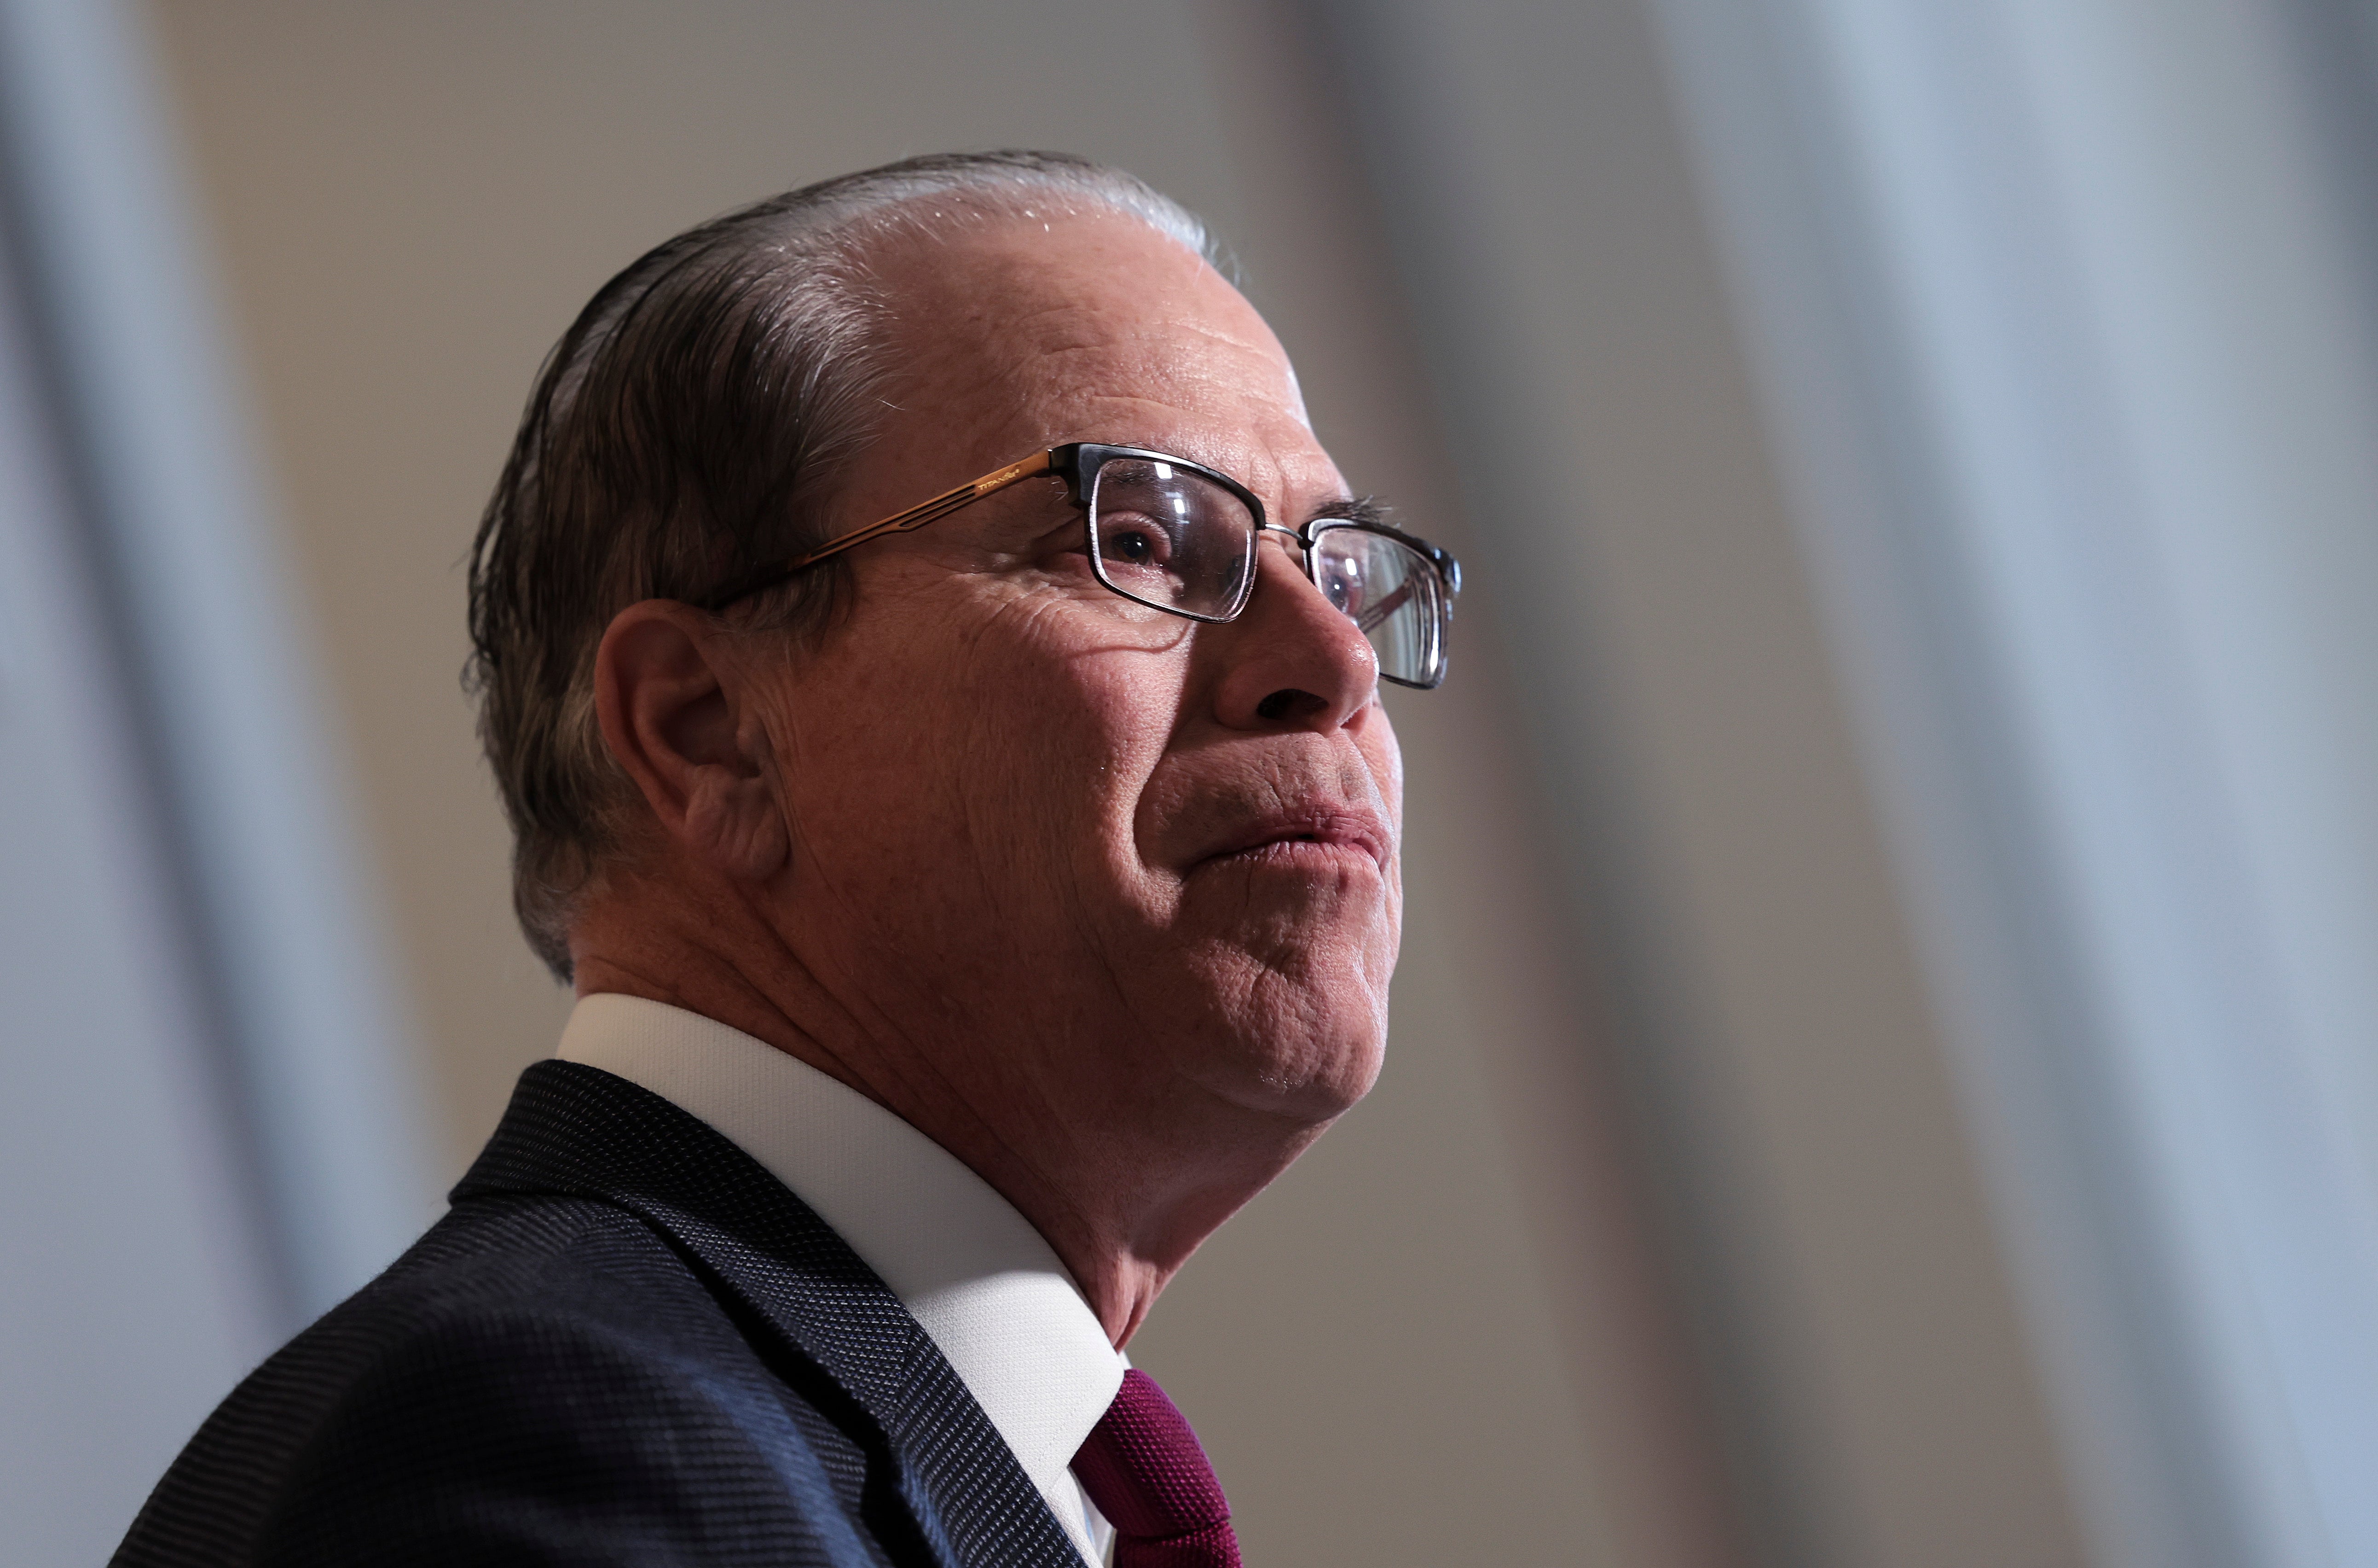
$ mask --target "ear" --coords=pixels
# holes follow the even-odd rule
[[[733,880],[760,881],[781,868],[789,853],[790,837],[769,773],[768,736],[751,705],[749,680],[724,632],[708,614],[681,602],[649,599],[623,609],[607,627],[595,658],[594,694],[605,745],[639,788],[664,835],[686,853]]]

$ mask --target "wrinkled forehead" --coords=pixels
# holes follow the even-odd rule
[[[886,245],[871,262],[886,306],[893,377],[886,395],[895,422],[928,421],[955,439],[993,452],[1069,438],[1155,440],[1170,431],[1261,447],[1312,439],[1293,371],[1269,328],[1232,285],[1184,245],[1134,217],[1095,210],[998,214],[954,231],[922,233]]]

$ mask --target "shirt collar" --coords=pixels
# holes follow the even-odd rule
[[[1078,1545],[1088,1538],[1070,1462],[1118,1392],[1125,1366],[1062,1262],[1028,1220],[967,1166],[878,1103],[789,1054],[712,1019],[643,998],[597,993],[577,1001],[556,1055],[616,1074],[662,1096],[725,1135],[799,1197],[886,1283],[934,1341]]]

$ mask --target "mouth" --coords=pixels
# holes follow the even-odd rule
[[[1199,867],[1231,864],[1268,866],[1302,870],[1359,859],[1384,876],[1390,856],[1390,839],[1383,822],[1367,812],[1339,808],[1322,808],[1285,813],[1251,824],[1198,863]]]

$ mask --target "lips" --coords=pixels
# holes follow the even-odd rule
[[[1220,844],[1201,858],[1198,865],[1272,859],[1291,864],[1301,854],[1299,846],[1313,845],[1324,853],[1360,852],[1384,875],[1387,868],[1392,839],[1384,822],[1374,813],[1356,808],[1329,807],[1295,808],[1235,827]]]

